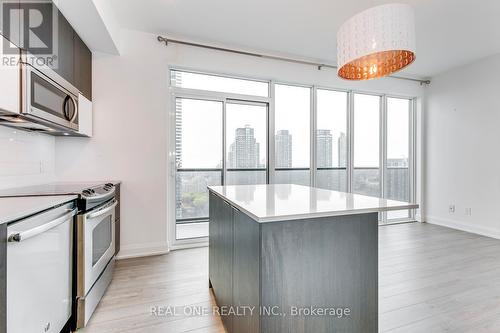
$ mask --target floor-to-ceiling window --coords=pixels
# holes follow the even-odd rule
[[[411,143],[411,137],[412,133],[411,129],[412,101],[408,99],[387,97],[386,102],[386,155],[384,179],[384,196],[390,199],[402,201],[409,201],[412,199],[410,166],[412,162],[411,157],[412,146]],[[411,217],[411,211],[398,211],[394,212],[387,212],[387,220],[402,219],[407,219]]]
[[[175,188],[176,214],[176,238],[180,239],[206,236],[208,228],[207,222],[208,216],[208,198],[207,185],[221,185],[223,176],[222,163],[222,146],[223,102],[186,98],[176,98],[175,102],[176,108],[175,120],[176,130],[176,184]]]
[[[316,89],[316,106],[317,112],[316,123],[316,186],[322,188],[340,191],[347,191],[348,140],[348,92],[322,89]]]
[[[310,185],[311,180],[310,167],[311,153],[310,149],[311,145],[310,137],[311,129],[311,107],[312,89],[307,87],[279,84],[274,84],[274,100],[275,104],[274,111],[275,143],[275,183],[291,183],[303,185]]]
[[[353,138],[353,159],[352,192],[372,196],[381,196],[380,171],[380,139],[381,97],[376,95],[359,94],[355,93],[353,97],[353,110],[354,124],[353,129],[354,133]]]
[[[208,236],[208,195],[207,186],[212,185],[260,184],[268,182],[268,134],[269,82],[185,71],[171,70],[171,86],[178,91],[175,95],[175,211],[175,240],[189,240],[202,238]]]
[[[171,83],[175,104],[175,133],[173,137],[175,158],[175,195],[175,230],[176,240],[202,238],[208,235],[208,185],[260,184],[269,183],[291,183],[375,196],[381,196],[391,199],[409,201],[414,199],[414,99],[338,90],[327,88],[232,77],[171,69]],[[414,215],[412,211],[382,213],[381,218],[382,223],[411,220]]]

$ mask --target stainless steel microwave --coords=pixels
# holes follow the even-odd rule
[[[21,114],[26,118],[36,121],[48,122],[57,126],[75,131],[79,131],[78,102],[78,90],[71,84],[50,68],[42,67],[36,67],[26,62],[21,62]]]

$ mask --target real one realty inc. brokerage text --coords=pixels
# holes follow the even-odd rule
[[[291,306],[285,310],[278,306],[263,306],[259,307],[253,306],[243,306],[213,306],[209,307],[205,306],[154,306],[150,308],[151,315],[159,317],[197,316],[206,316],[210,315],[227,316],[250,316],[254,315],[267,316],[279,316],[284,317],[288,316],[295,317],[320,317],[325,316],[338,318],[339,319],[351,317],[351,309],[348,307],[320,307],[308,306],[304,307],[296,306]]]

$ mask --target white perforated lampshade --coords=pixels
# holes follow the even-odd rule
[[[387,4],[368,9],[356,15],[343,24],[337,33],[337,49],[338,75],[342,78],[350,80],[365,80],[387,76],[404,68],[411,64],[416,58],[415,21],[413,8],[405,4]]]

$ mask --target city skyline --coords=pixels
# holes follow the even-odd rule
[[[234,141],[230,144],[228,154],[228,168],[233,169],[258,168],[264,168],[266,164],[259,162],[260,150],[260,143],[255,140],[254,128],[247,124],[245,127],[240,127],[235,130],[235,136]],[[333,160],[334,153],[333,136],[330,129],[318,129],[316,134],[317,146],[317,168],[346,167],[347,163],[347,138],[345,133],[341,132],[337,138],[337,163],[335,166]],[[275,168],[292,168],[293,162],[293,136],[289,130],[278,130],[275,135]]]
[[[318,174],[318,187],[341,190],[345,190],[346,170],[327,170],[331,168],[347,168],[347,135],[343,132],[334,135],[330,129],[317,129],[316,134],[317,163],[318,173],[322,168],[324,173]],[[218,185],[222,182],[221,174],[216,171],[207,172],[185,172],[177,174],[176,189],[176,213],[177,219],[187,219],[206,216],[208,212],[208,198],[206,194],[206,185]],[[237,127],[234,131],[234,137],[233,142],[229,144],[227,155],[227,169],[262,169],[266,168],[265,159],[260,160],[261,144],[256,137],[255,129],[247,123],[244,127]],[[387,173],[385,179],[385,197],[400,200],[409,200],[409,161],[407,157],[387,159]],[[276,132],[274,140],[275,148],[275,163],[276,169],[293,169],[293,136],[290,130],[281,129]],[[371,195],[378,195],[380,188],[379,168],[369,169],[355,169],[353,187],[353,192]],[[227,181],[231,184],[255,184],[263,182],[262,174],[249,171],[231,174]],[[183,147],[181,134],[183,118],[180,111],[176,116],[176,160],[178,168],[182,168],[183,156]],[[293,178],[286,182],[297,182],[298,178]],[[182,103],[176,103],[177,108],[181,109]],[[222,169],[221,162],[216,167]],[[286,175],[279,174],[277,179]]]

